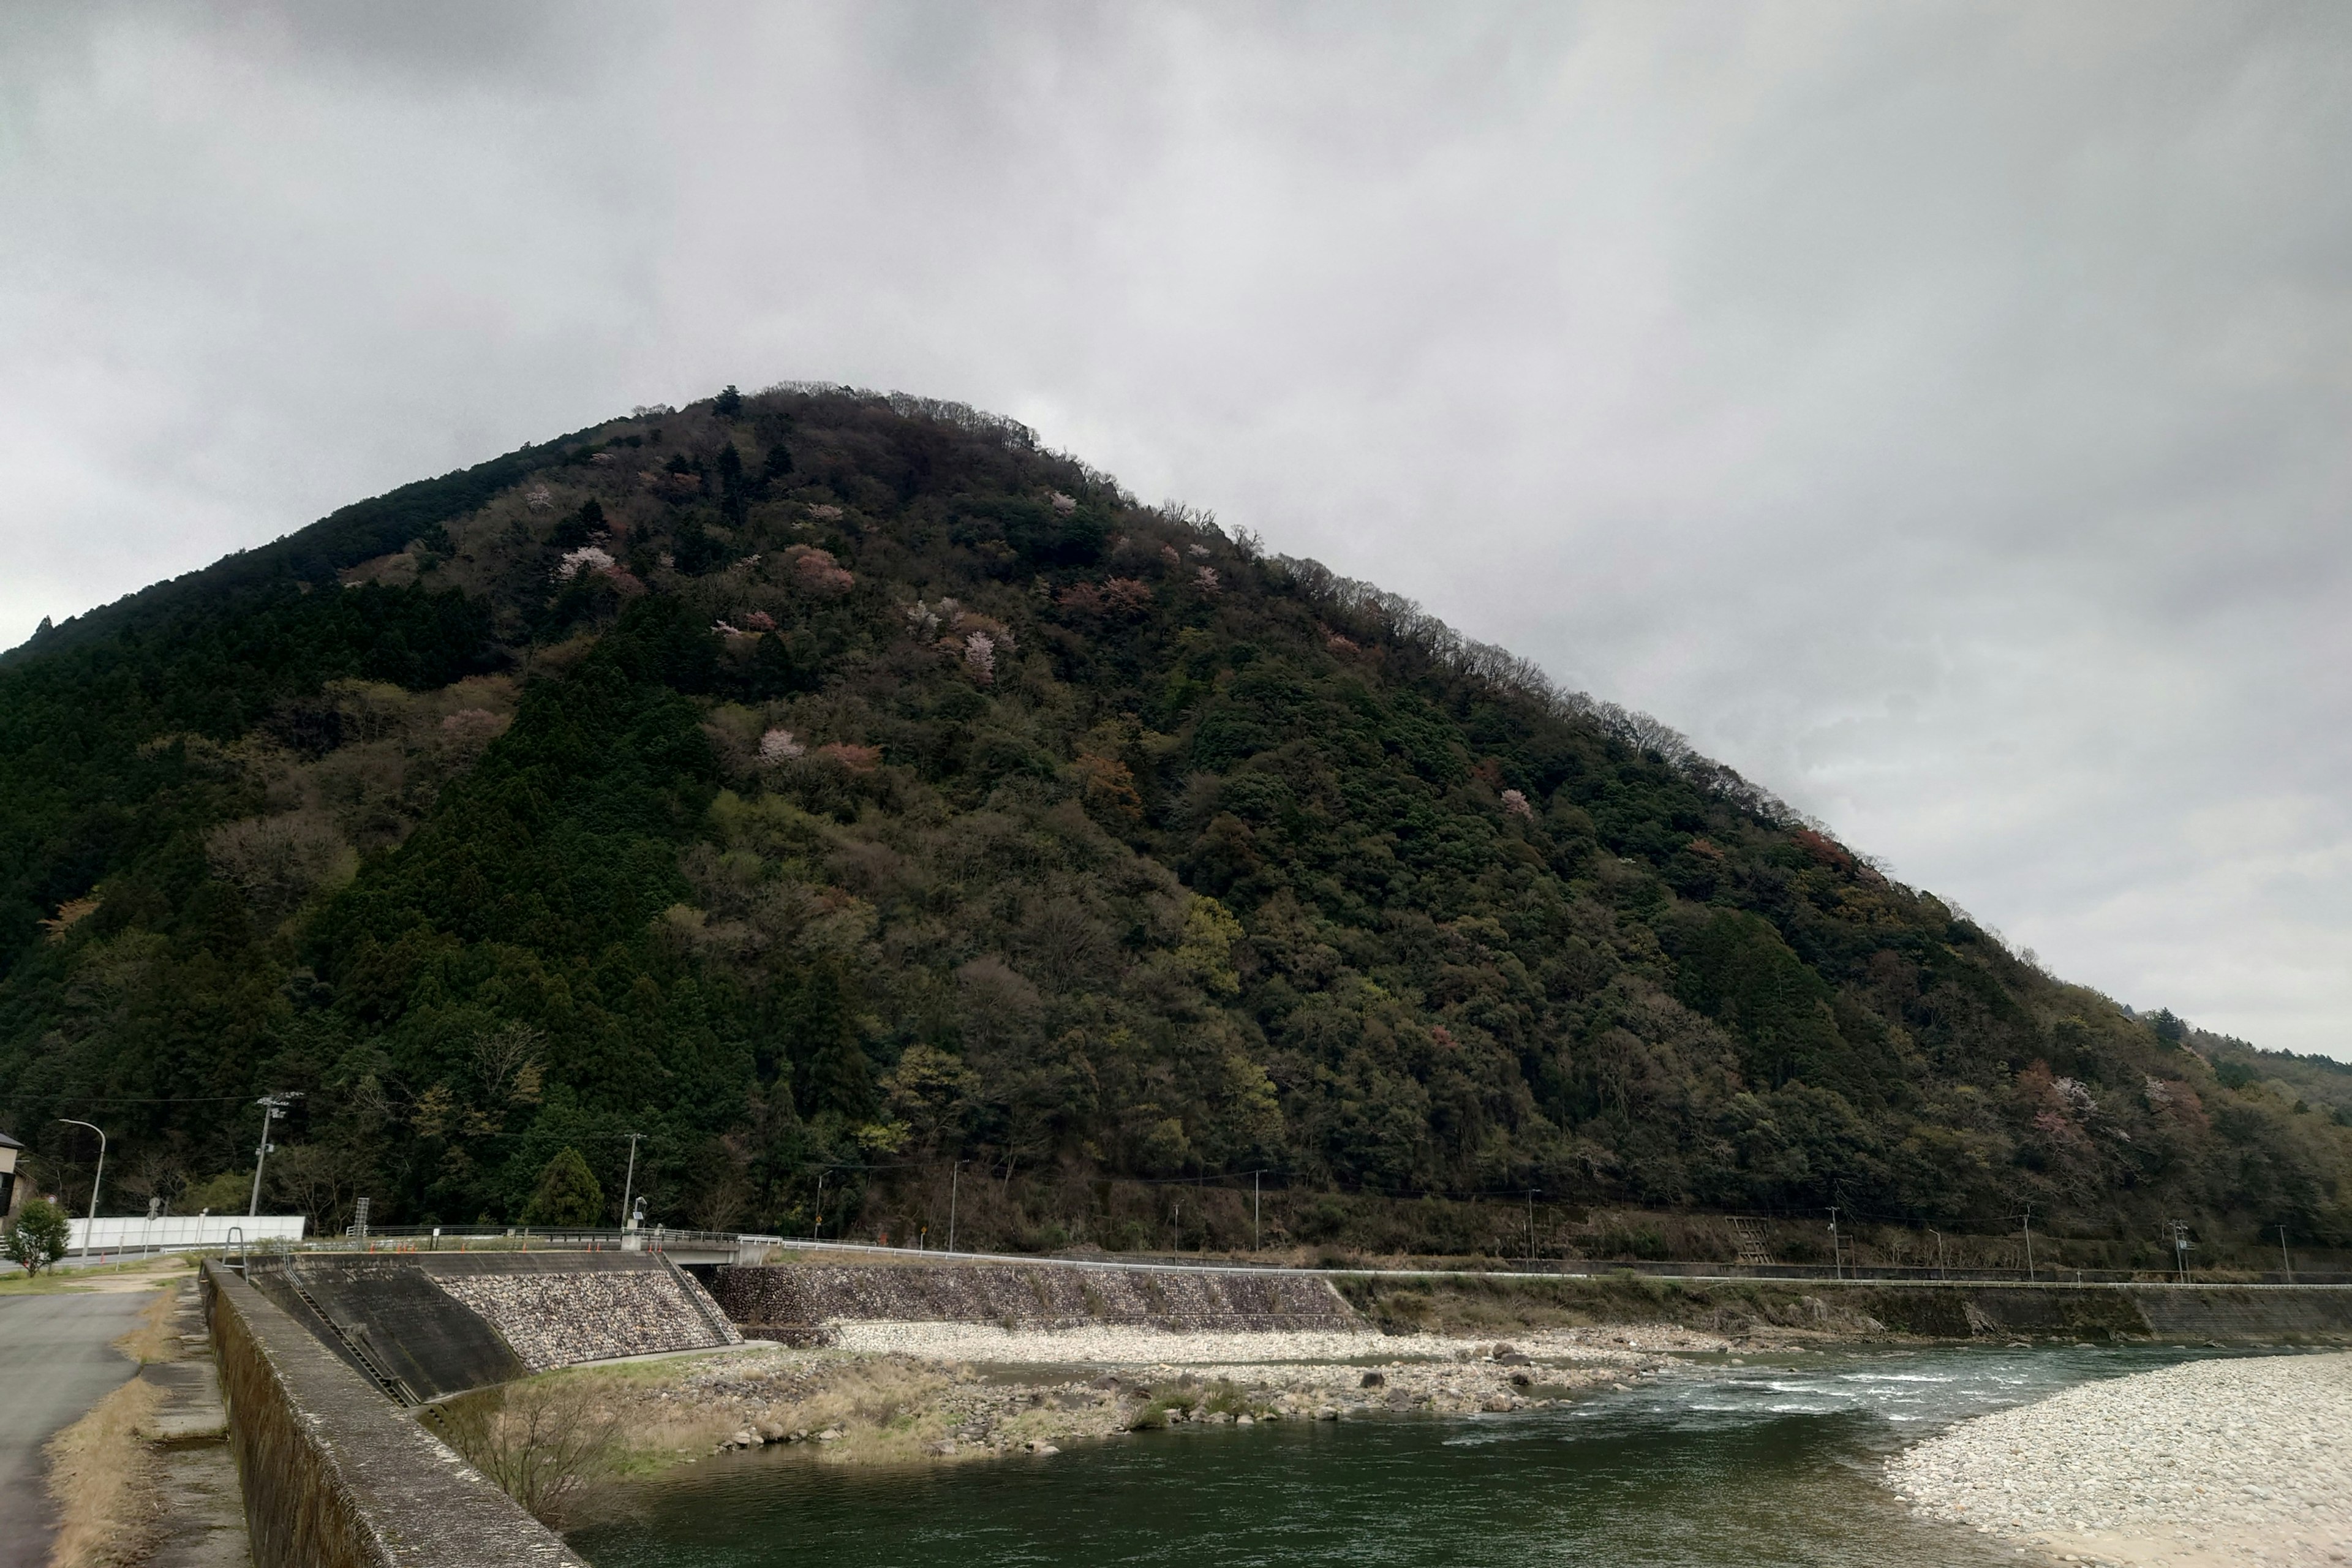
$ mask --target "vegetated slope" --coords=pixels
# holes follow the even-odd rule
[[[1075,1178],[1270,1171],[1294,1186],[1405,1195],[1541,1188],[1551,1199],[1847,1213],[2000,1231],[2021,1207],[2086,1234],[2152,1235],[2161,1215],[2348,1242],[2347,1104],[2214,1073],[2168,1014],[2147,1020],[2043,973],[1932,897],[1903,887],[1645,720],[1558,693],[1499,651],[1465,644],[1407,605],[1125,494],[1108,479],[968,409],[838,390],[731,394],[684,411],[655,410],[341,512],[313,531],[36,637],[0,672],[0,1124],[58,1161],[81,1114],[109,1126],[110,1187],[186,1208],[240,1200],[263,1090],[303,1090],[270,1168],[276,1190],[333,1226],[367,1193],[378,1221],[527,1217],[562,1150],[585,1152],[615,1215],[628,1131],[648,1134],[635,1178],[659,1218],[796,1229],[961,1159],[979,1162],[1050,1234],[1126,1245]]]

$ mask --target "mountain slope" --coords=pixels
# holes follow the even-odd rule
[[[55,1156],[59,1113],[106,1121],[129,1189],[190,1206],[248,1164],[260,1091],[303,1090],[274,1181],[330,1224],[364,1192],[381,1220],[520,1218],[551,1157],[577,1145],[617,1193],[629,1131],[649,1134],[637,1184],[669,1219],[807,1228],[825,1180],[854,1206],[972,1159],[1037,1226],[1114,1246],[1136,1239],[1085,1203],[1086,1175],[1169,1178],[1263,1168],[1295,1185],[1403,1196],[1540,1189],[1556,1199],[1785,1211],[1817,1207],[1997,1232],[2023,1206],[2086,1235],[2149,1236],[2168,1215],[2351,1244],[2352,1115],[2234,1070],[2226,1088],[2168,1014],[2150,1021],[2053,979],[1640,717],[1559,693],[1500,651],[1465,643],[1405,604],[1132,497],[1011,425],[952,406],[824,389],[787,389],[625,419],[353,509],[272,547],[42,633],[0,668],[0,1124]]]

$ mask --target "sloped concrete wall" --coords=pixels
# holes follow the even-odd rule
[[[2258,1288],[2149,1286],[2130,1288],[2128,1293],[2158,1337],[2199,1340],[2273,1342],[2290,1337],[2329,1340],[2352,1339],[2352,1287]]]
[[[634,1258],[636,1267],[604,1266],[524,1272],[482,1268],[436,1273],[435,1284],[493,1326],[526,1368],[534,1373],[588,1361],[739,1344],[743,1338],[695,1279],[646,1255],[588,1255],[584,1258]]]
[[[1101,1322],[1145,1323],[1181,1329],[1357,1329],[1362,1321],[1319,1275],[1270,1272],[1199,1273],[1101,1268],[1079,1268],[971,1264],[845,1266],[789,1263],[719,1268],[710,1292],[729,1316],[757,1338],[766,1331],[808,1331],[834,1321],[969,1321],[1042,1327]]]
[[[1999,1337],[2180,1340],[2272,1343],[2285,1340],[2352,1341],[2352,1287],[2243,1287],[2200,1285],[2063,1286],[1956,1285],[1848,1285],[1846,1299],[1897,1331],[1943,1338]]]
[[[221,1264],[206,1265],[204,1286],[228,1422],[229,1445],[237,1463],[256,1568],[509,1568],[526,1563],[586,1568],[563,1542],[401,1411],[308,1331]]]
[[[394,1255],[312,1254],[256,1263],[251,1279],[273,1302],[342,1355],[336,1327],[363,1344],[369,1355],[428,1401],[577,1363],[740,1343],[741,1337],[699,1283],[654,1253],[404,1253]]]
[[[421,1268],[404,1258],[318,1255],[253,1268],[249,1281],[296,1321],[311,1329],[331,1351],[344,1354],[333,1328],[320,1321],[293,1288],[298,1282],[332,1323],[362,1343],[377,1364],[402,1379],[423,1399],[434,1400],[521,1377],[530,1369],[490,1322],[438,1286]]]

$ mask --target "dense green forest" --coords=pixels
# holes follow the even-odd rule
[[[1858,1216],[1999,1234],[2031,1205],[2038,1226],[2086,1237],[2152,1237],[2168,1216],[2237,1237],[2284,1225],[2303,1242],[2352,1247],[2352,1074],[2211,1038],[2063,983],[1638,715],[1569,693],[1397,599],[1126,491],[1013,425],[953,405],[814,387],[640,413],[347,510],[295,536],[41,633],[0,662],[0,1126],[32,1146],[48,1187],[88,1194],[90,1119],[110,1134],[108,1209],[242,1207],[265,1091],[299,1091],[268,1169],[273,1198],[339,1227],[363,1194],[379,1222],[520,1220],[564,1150],[583,1152],[615,1219],[631,1142],[654,1219],[757,1228],[881,1228],[950,1182],[985,1184],[994,1240],[1129,1247],[1163,1239],[1112,1212],[1110,1184],[1255,1173],[1284,1192],[1405,1201],[1542,1191],[1549,1203]]]

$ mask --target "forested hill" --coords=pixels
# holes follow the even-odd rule
[[[1263,1169],[1292,1188],[1442,1196],[1537,1188],[1565,1201],[1855,1214],[1999,1232],[2030,1202],[2041,1225],[2138,1237],[2171,1216],[2352,1245],[2352,1093],[2211,1065],[2169,1014],[2147,1019],[2054,978],[1637,717],[1568,696],[1391,598],[1132,496],[1014,426],[954,406],[823,389],[732,394],[683,410],[653,410],[352,508],[293,538],[39,635],[0,666],[0,1125],[41,1153],[52,1185],[88,1180],[77,1115],[108,1128],[110,1207],[242,1204],[264,1090],[300,1090],[269,1169],[277,1194],[335,1226],[365,1193],[379,1221],[518,1219],[577,1181],[561,1153],[581,1150],[615,1212],[630,1131],[647,1134],[635,1181],[669,1221],[807,1229],[824,1177],[835,1215],[961,1158],[1055,1214],[1052,1235],[1120,1244],[1084,1212],[1082,1175],[1166,1178]]]

